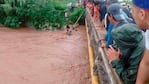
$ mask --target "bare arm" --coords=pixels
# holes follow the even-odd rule
[[[147,80],[149,80],[149,50],[146,49],[144,53],[144,55],[139,67],[139,71],[138,71],[136,84],[146,84]]]

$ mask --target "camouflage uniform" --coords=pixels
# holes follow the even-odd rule
[[[145,40],[141,30],[138,29],[136,25],[131,23],[126,23],[128,24],[124,24],[112,30],[112,37],[114,40],[117,46],[120,50],[121,54],[120,58],[111,62],[112,67],[115,68],[115,69],[117,73],[120,77],[124,83],[125,84],[135,84],[136,79],[138,70],[139,64],[142,58],[145,46]]]

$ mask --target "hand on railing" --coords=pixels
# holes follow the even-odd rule
[[[115,49],[110,45],[107,52],[107,58],[108,58],[110,63],[115,60],[119,59],[120,55],[120,49]]]

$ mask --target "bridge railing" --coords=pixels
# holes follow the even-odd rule
[[[94,73],[95,71],[96,75],[98,75],[100,83],[98,84],[122,84],[121,80],[120,79],[114,70],[109,63],[109,62],[106,55],[106,50],[107,50],[106,48],[102,48],[101,46],[102,42],[101,39],[103,39],[105,35],[106,32],[104,28],[100,28],[98,25],[100,24],[95,22],[92,19],[91,14],[90,16],[90,12],[87,8],[86,11],[86,24],[90,40],[90,46],[91,46],[93,51],[95,63],[94,61],[94,67],[91,68],[94,68]]]

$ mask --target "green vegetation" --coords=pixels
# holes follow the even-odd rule
[[[85,17],[85,10],[81,7],[79,7],[75,9],[75,11],[70,13],[69,19],[69,23],[72,24],[76,22],[79,16],[83,13],[83,14],[79,21],[77,22],[80,24],[85,24],[85,19],[84,21]]]
[[[83,9],[84,8],[75,8],[75,11],[68,16],[70,17],[68,21],[65,20],[64,15],[64,14],[67,9],[67,3],[71,1],[73,2],[77,1],[75,0],[41,0],[0,0],[0,24],[13,28],[19,28],[19,27],[24,25],[29,24],[37,29],[43,29],[50,28],[54,30],[55,29],[61,29],[63,25],[67,24],[68,23],[74,23],[77,17],[79,17],[79,12],[80,14]]]

